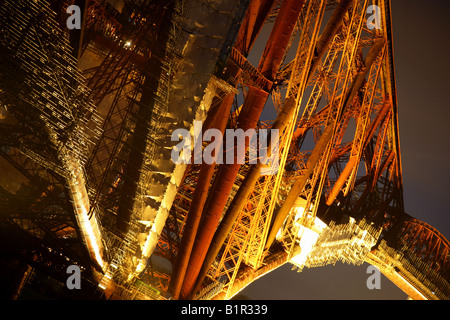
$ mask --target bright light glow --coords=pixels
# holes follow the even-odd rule
[[[300,226],[298,233],[300,239],[299,243],[301,250],[300,254],[294,256],[291,260],[291,262],[299,266],[303,266],[305,264],[307,257],[312,250],[317,241],[318,237],[319,237],[319,233],[315,232],[314,231],[303,226]]]
[[[308,256],[313,249],[322,231],[327,227],[325,223],[315,216],[313,225],[309,229],[302,224],[305,217],[311,221],[312,217],[310,213],[312,208],[306,211],[305,208],[307,202],[303,199],[299,198],[293,208],[294,219],[295,223],[294,224],[297,230],[298,243],[300,247],[300,253],[295,256],[291,258],[291,262],[300,267],[303,267],[305,264]]]
[[[399,282],[403,282],[403,285],[407,287],[411,290],[415,292],[418,295],[424,300],[430,300],[425,296],[417,289],[408,281],[401,275],[397,272],[394,272],[397,277],[398,277],[399,281]],[[399,286],[398,284],[395,285]]]
[[[82,171],[79,169],[80,165],[74,161],[67,164],[68,169],[72,172],[68,180],[68,183],[71,193],[76,215],[81,232],[92,257],[99,265],[103,270],[105,265],[101,252],[102,244],[101,239],[102,239],[95,213],[94,213],[89,220],[89,200]]]
[[[319,231],[320,234],[326,227],[327,229],[327,226],[323,221],[316,217],[314,221],[314,224],[313,229],[315,229]]]
[[[131,41],[129,40],[127,41],[126,41],[125,45],[126,47],[130,47],[131,45]]]
[[[307,202],[303,199],[299,197],[295,204],[292,208],[292,213],[290,214],[295,214],[294,218],[295,224],[297,228],[301,225],[299,221],[304,215],[305,210],[304,206]],[[284,226],[282,226],[278,231],[276,235],[276,239],[280,242],[283,237]]]
[[[294,217],[295,221],[296,221],[303,217],[303,216],[305,209],[304,207],[295,207],[294,209],[295,215],[295,219]]]
[[[99,246],[97,243],[96,239],[101,239],[99,233],[95,232],[87,215],[86,208],[85,210],[84,206],[82,212],[79,217],[80,225],[81,229],[85,232],[83,232],[88,243],[88,247],[94,251],[95,259],[99,264],[102,269],[104,267],[104,263],[103,259],[101,255]]]

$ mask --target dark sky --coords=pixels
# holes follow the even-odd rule
[[[400,139],[403,171],[405,209],[409,214],[434,226],[448,239],[450,238],[450,224],[448,204],[450,185],[450,126],[448,120],[450,116],[449,99],[448,99],[450,79],[450,26],[448,22],[448,14],[450,10],[450,2],[446,0],[432,0],[428,1],[412,0],[393,0],[392,9],[394,32],[394,54],[398,95]]]
[[[448,122],[450,118],[450,109],[448,101],[450,77],[450,43],[449,39],[450,25],[448,18],[450,11],[450,0],[392,0],[392,15],[394,46],[394,56],[399,115],[400,142],[402,158],[405,210],[409,214],[436,227],[445,237],[450,238],[450,224],[448,204],[450,185],[450,126]],[[254,282],[241,293],[251,299],[406,299],[406,295],[383,276],[380,290],[369,290],[366,286],[368,263],[359,267],[338,263],[336,265],[310,269],[305,268],[300,274],[292,270],[289,263]]]

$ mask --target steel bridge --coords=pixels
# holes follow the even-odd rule
[[[450,298],[449,241],[433,227],[408,215],[404,209],[390,5],[390,0],[41,0],[4,0],[0,2],[0,240],[4,296],[18,299],[23,288],[44,279],[64,288],[68,265],[78,265],[82,271],[83,297],[106,299],[229,299],[253,281],[287,262],[299,270],[344,261],[354,264],[371,263],[413,299],[446,299]],[[251,161],[248,151],[243,165],[237,161],[223,164],[193,161],[175,164],[171,156],[179,143],[170,138],[175,129],[185,129],[194,134],[194,120],[203,122],[203,133],[212,128],[223,135],[229,129],[279,131],[279,141],[269,143],[265,152],[278,155],[278,161]],[[232,152],[235,161],[238,155],[218,139],[197,142],[193,152]],[[68,6],[75,4],[81,9],[82,29],[67,28]],[[193,160],[196,154],[183,154]],[[240,141],[248,147],[249,140]]]

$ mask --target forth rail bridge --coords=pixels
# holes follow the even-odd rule
[[[412,299],[450,299],[449,241],[435,228],[408,215],[404,209],[390,0],[1,0],[0,11],[0,241],[2,294],[13,300],[19,298],[24,287],[40,284],[64,288],[71,265],[79,267],[84,297],[103,299],[199,300],[230,299],[258,278],[287,263],[299,270],[342,262],[359,265],[365,262],[375,266]],[[209,128],[223,134],[229,129],[279,131],[278,143],[267,146],[266,153],[278,152],[278,160],[253,162],[247,149],[245,163],[175,163],[171,157],[179,141],[172,141],[172,133],[179,128],[193,133],[195,121],[202,121],[204,133]],[[67,9],[73,5],[80,9],[81,28],[68,28],[71,16]],[[197,147],[206,151],[221,144],[203,139]]]

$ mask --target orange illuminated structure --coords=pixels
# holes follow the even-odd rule
[[[0,34],[0,147],[1,165],[26,187],[19,188],[7,179],[0,179],[0,246],[12,261],[20,260],[25,270],[14,292],[16,296],[32,269],[64,282],[67,265],[78,264],[83,268],[83,279],[97,296],[115,299],[229,299],[254,280],[288,262],[298,269],[321,266],[341,260],[355,264],[366,262],[375,265],[413,299],[449,299],[449,242],[436,229],[407,215],[404,210],[390,6],[390,0],[217,0],[79,1],[39,0],[35,2],[4,0],[0,4]],[[262,164],[175,164],[171,159],[173,130],[181,128],[192,131],[194,121],[203,121],[203,129],[279,129],[279,170],[273,175],[261,175]],[[80,31],[65,29],[66,7],[73,4],[82,6],[84,26]],[[368,7],[374,5],[380,10],[375,25],[369,23]]]

